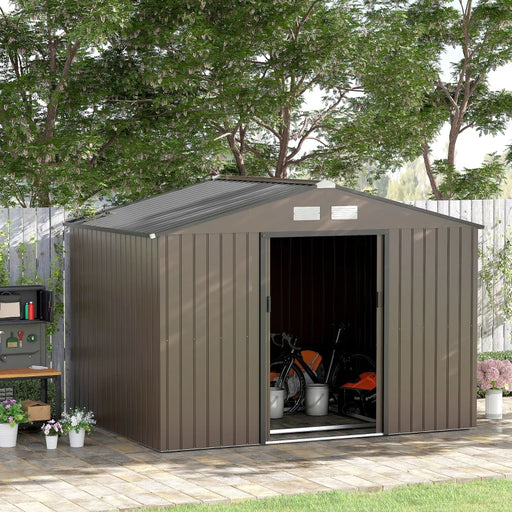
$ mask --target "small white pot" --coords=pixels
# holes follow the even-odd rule
[[[58,440],[59,436],[58,435],[52,436],[47,435],[46,437],[45,435],[46,447],[48,450],[57,448]]]
[[[485,403],[485,417],[488,419],[502,419],[502,390],[494,389],[486,390]]]
[[[0,423],[0,447],[5,448],[16,447],[18,430],[18,423],[12,426],[8,423]]]
[[[81,428],[78,433],[74,430],[69,431],[69,437],[70,447],[78,448],[84,446],[85,436],[85,429]]]

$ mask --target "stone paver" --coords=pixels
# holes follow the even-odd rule
[[[504,419],[487,421],[483,416],[483,402],[479,401],[478,427],[470,430],[395,436],[337,440],[171,453],[158,453],[111,433],[99,429],[87,438],[85,448],[71,450],[66,438],[61,439],[57,451],[47,451],[39,433],[20,432],[16,448],[0,449],[0,498],[2,512],[108,512],[193,503],[220,503],[306,492],[316,493],[334,490],[353,491],[378,491],[416,483],[455,481],[459,482],[492,478],[512,478],[512,398],[504,399]]]

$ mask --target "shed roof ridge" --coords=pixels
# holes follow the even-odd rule
[[[310,180],[295,178],[280,178],[261,176],[248,176],[226,175],[219,175],[212,178],[212,181],[236,181],[253,182],[262,183],[281,184],[285,184],[307,186],[314,186],[321,180]]]

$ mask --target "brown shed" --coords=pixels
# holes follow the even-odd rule
[[[160,451],[280,442],[301,437],[373,435],[469,428],[476,424],[476,317],[478,225],[321,182],[223,177],[110,210],[91,220],[70,222],[71,305],[73,322],[71,352],[73,383],[70,402],[95,410],[99,425]],[[325,355],[334,335],[332,325],[341,320],[349,327],[343,335],[342,351],[374,359],[377,379],[373,414],[341,414],[340,409],[321,417],[301,412],[270,420],[270,364],[274,357],[270,333],[293,333],[300,344]]]

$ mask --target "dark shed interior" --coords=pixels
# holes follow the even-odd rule
[[[275,362],[282,360],[287,348],[279,334],[283,332],[293,336],[294,342],[304,350],[320,354],[321,366],[315,372],[321,383],[325,383],[331,355],[339,332],[340,336],[335,359],[346,357],[350,362],[329,386],[330,402],[327,415],[320,418],[308,415],[304,407],[288,412],[283,418],[271,419],[270,429],[271,439],[281,440],[292,436],[331,435],[337,430],[352,431],[363,429],[375,429],[375,419],[373,407],[363,410],[341,412],[340,386],[348,382],[357,382],[364,371],[374,371],[377,352],[377,236],[373,235],[275,237],[270,240],[270,288],[271,298],[270,329],[277,337],[270,344],[271,384],[276,385]],[[376,389],[367,394],[375,397]],[[290,406],[289,402],[285,401],[285,410]],[[307,356],[316,360],[316,355]]]
[[[304,346],[320,348],[334,339],[337,325],[342,321],[346,326],[344,348],[350,352],[360,352],[375,357],[376,326],[375,321],[376,295],[376,237],[371,235],[361,236],[330,236],[275,238],[271,239],[271,295],[272,299],[271,322],[271,332],[287,332],[296,334]]]

